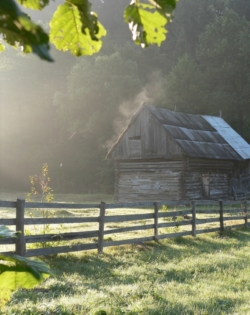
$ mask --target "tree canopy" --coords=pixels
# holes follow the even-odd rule
[[[165,106],[179,111],[217,115],[221,112],[224,118],[232,124],[241,134],[249,138],[249,120],[250,116],[249,97],[250,86],[249,75],[250,70],[249,65],[250,40],[249,31],[250,24],[243,15],[243,17],[238,14],[232,9],[226,8],[222,13],[215,17],[214,21],[208,24],[205,29],[200,35],[197,42],[194,55],[186,53],[180,56],[178,60],[168,75],[166,80],[165,99]]]
[[[91,11],[91,3],[87,0],[66,0],[58,6],[49,24],[50,28],[49,34],[38,24],[33,22],[28,15],[19,8],[19,5],[29,9],[38,10],[43,10],[50,2],[50,0],[1,0],[0,5],[0,33],[7,44],[15,47],[20,46],[25,53],[33,52],[43,59],[49,61],[53,61],[49,53],[50,43],[53,43],[58,50],[65,51],[70,51],[74,56],[91,55],[99,51],[102,45],[101,38],[106,35],[106,31],[103,25],[99,22],[97,14]],[[130,4],[124,9],[124,20],[128,23],[134,42],[144,47],[153,44],[160,46],[165,39],[167,31],[165,28],[166,24],[171,20],[172,13],[175,8],[177,0],[147,0],[146,3],[136,0],[132,0]],[[0,51],[4,51],[4,44],[0,42]]]

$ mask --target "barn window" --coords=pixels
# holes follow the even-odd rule
[[[129,137],[129,142],[130,156],[135,156],[133,157],[139,156],[137,157],[141,156],[141,137],[139,136],[135,136],[133,137]]]
[[[202,176],[202,196],[205,197],[209,197],[210,195],[210,178],[209,173],[203,173]]]

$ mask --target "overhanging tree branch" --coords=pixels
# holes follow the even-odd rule
[[[49,53],[50,43],[54,44],[56,48],[62,51],[69,51],[76,56],[91,55],[99,51],[102,45],[101,38],[106,35],[106,30],[98,20],[97,14],[91,11],[91,5],[88,0],[67,0],[58,6],[50,22],[50,32],[49,36],[39,25],[31,21],[28,15],[21,11],[16,1],[25,8],[36,10],[41,10],[49,4],[50,0],[0,0],[0,33],[6,43],[14,47],[21,47],[25,53],[36,53],[42,60],[53,61]],[[129,25],[132,33],[132,37],[135,42],[143,47],[154,44],[160,45],[166,38],[167,31],[165,28],[168,22],[171,21],[172,13],[175,8],[177,0],[148,0],[148,3],[143,3],[138,0],[133,0],[126,8],[124,12],[124,19]],[[4,44],[0,41],[0,51],[4,51]]]

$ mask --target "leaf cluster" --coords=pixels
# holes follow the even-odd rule
[[[7,43],[14,47],[21,47],[26,54],[32,52],[38,55],[39,57],[48,61],[52,61],[49,51],[49,43],[53,43],[59,51],[70,51],[74,56],[91,55],[99,51],[102,45],[101,38],[106,35],[106,30],[99,21],[97,14],[91,11],[91,3],[87,0],[67,0],[62,4],[58,6],[50,22],[50,31],[49,35],[37,24],[31,21],[28,15],[21,11],[14,0],[2,0],[0,3],[0,32]],[[166,24],[171,20],[172,13],[175,8],[177,0],[148,0],[148,3],[144,3],[137,0],[132,0],[130,4],[126,8],[124,12],[124,20],[127,22],[132,33],[132,37],[136,44],[140,44],[143,47],[153,44],[160,46],[165,39],[167,32],[165,28]],[[41,10],[49,4],[50,0],[17,0],[19,4],[27,8],[35,10]],[[4,51],[4,45],[0,42],[0,51]]]
[[[10,45],[14,47],[20,47],[26,53],[32,52],[36,54],[41,58],[50,61],[52,60],[48,52],[49,48],[49,37],[41,27],[33,22],[31,20],[28,15],[22,12],[13,0],[2,0],[0,4],[0,32],[3,36],[3,39]],[[4,51],[4,45],[0,42],[0,51]]]
[[[132,0],[129,6],[125,9],[124,16],[125,21],[129,23],[129,27],[132,33],[132,37],[136,44],[140,44],[143,48],[151,44],[157,44],[159,47],[166,38],[165,34],[167,33],[165,28],[166,24],[171,20],[172,13],[176,5],[176,0],[149,0],[149,4],[142,3],[137,0]]]

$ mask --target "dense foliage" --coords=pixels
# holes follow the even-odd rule
[[[215,18],[213,22],[209,23],[199,37],[194,55],[186,53],[181,55],[169,74],[166,83],[166,96],[165,101],[167,106],[174,108],[180,111],[218,115],[220,111],[223,117],[233,125],[241,134],[249,139],[250,135],[248,130],[250,114],[249,100],[250,82],[249,72],[250,70],[249,57],[250,50],[249,23],[244,16],[241,16],[231,9],[226,8],[220,15]]]
[[[36,174],[45,162],[50,166],[51,184],[55,192],[113,192],[113,163],[105,160],[108,149],[122,131],[131,116],[145,100],[156,106],[160,106],[179,111],[212,115],[220,115],[248,140],[250,140],[249,127],[250,120],[249,103],[249,81],[250,65],[249,60],[250,40],[249,33],[250,8],[248,1],[192,0],[180,0],[176,8],[173,23],[169,25],[168,40],[159,48],[153,46],[143,50],[139,47],[130,43],[130,35],[126,24],[119,18],[123,13],[127,4],[120,0],[109,0],[105,2],[93,3],[93,10],[97,12],[100,20],[106,27],[108,35],[104,38],[102,50],[98,54],[80,59],[75,59],[68,54],[64,54],[52,49],[52,53],[55,63],[45,63],[30,55],[24,55],[7,48],[0,58],[1,80],[1,93],[0,106],[1,110],[0,139],[1,144],[0,157],[0,189],[8,189],[29,190],[29,174]]]

